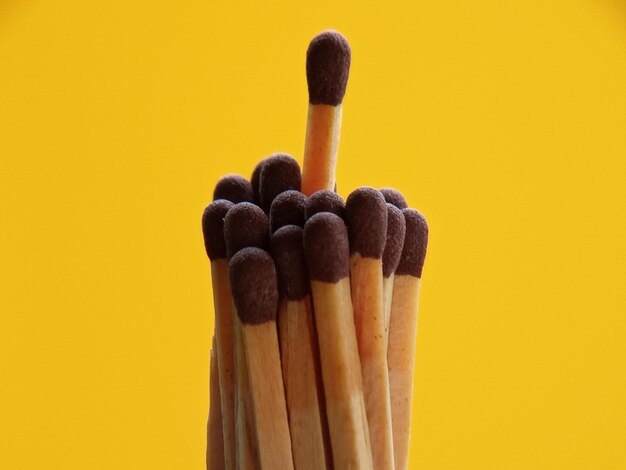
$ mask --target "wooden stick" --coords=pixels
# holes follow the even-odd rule
[[[393,291],[395,272],[399,263],[404,243],[406,228],[405,218],[400,209],[387,202],[387,233],[385,247],[383,254],[383,295],[385,327],[385,350],[387,350],[389,331],[389,326],[391,311]]]
[[[232,300],[228,276],[228,268],[223,228],[225,215],[234,206],[231,202],[224,200],[215,200],[205,210],[203,216],[203,231],[206,251],[211,261],[211,274],[215,316],[215,332],[217,363],[219,374],[220,397],[222,414],[224,449],[225,469],[230,470],[235,469],[235,446],[234,381],[233,332],[232,323],[233,319]]]
[[[322,407],[322,395],[323,386],[321,378],[316,335],[311,302],[309,294],[309,283],[303,246],[303,228],[293,225],[287,225],[277,230],[271,238],[272,253],[276,264],[279,289],[279,309],[278,318],[281,359],[295,467],[299,470],[324,470],[331,463],[330,450],[326,448],[325,432],[327,427],[325,413]]]
[[[304,244],[316,320],[328,420],[335,469],[373,469],[371,449],[363,392],[363,385],[350,296],[349,263],[349,248],[346,228],[342,219],[334,214],[323,212],[315,215],[306,222],[304,230]]]
[[[231,259],[229,265],[229,273],[234,302],[242,325],[243,348],[247,367],[252,407],[256,429],[260,466],[262,470],[283,469],[288,470],[294,468],[280,359],[276,322],[278,303],[277,280],[274,262],[269,254],[260,248],[248,247],[237,252]]]
[[[428,238],[428,228],[425,218],[414,209],[402,209],[406,222],[406,237],[400,261],[395,276],[389,334],[388,360],[393,426],[394,446],[396,470],[408,470],[412,401],[419,291]]]
[[[235,407],[236,427],[236,466],[237,470],[256,470],[260,469],[259,455],[258,453],[256,432],[251,404],[250,386],[249,386],[247,365],[244,351],[242,333],[242,324],[236,312],[236,307],[232,306],[235,314],[234,322],[235,340],[235,374],[236,380],[235,395],[236,403]]]
[[[309,45],[306,64],[309,100],[304,156],[302,191],[308,196],[321,189],[333,190],[335,186],[335,170],[341,125],[342,103],[348,80],[351,56],[350,46],[342,35],[334,31],[325,31],[316,36]]]
[[[207,436],[207,449],[206,462],[207,470],[225,470],[223,430],[221,404],[219,378],[218,364],[217,360],[216,339],[214,335],[212,343],[212,348],[210,354],[210,403]]]
[[[351,193],[346,202],[346,218],[350,240],[350,269],[351,291],[355,325],[362,372],[364,396],[370,435],[374,468],[378,470],[394,470],[394,461],[390,396],[384,326],[383,275],[382,259],[387,233],[387,206],[381,193],[374,188],[362,187]]]

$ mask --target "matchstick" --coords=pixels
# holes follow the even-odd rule
[[[335,469],[373,469],[370,441],[365,408],[361,370],[350,296],[350,281],[349,250],[347,230],[344,221],[334,214],[323,212],[313,216],[306,222],[304,230],[304,246],[314,307],[330,437]]]
[[[275,197],[284,191],[293,190],[300,191],[301,185],[301,172],[299,164],[294,158],[287,154],[281,153],[276,153],[266,159],[263,163],[259,181],[259,206],[267,213],[269,213],[270,207]]]
[[[335,170],[341,125],[342,103],[348,80],[351,57],[351,51],[348,42],[340,33],[333,31],[325,31],[316,36],[311,42],[307,50],[306,69],[309,97],[309,102],[305,143],[302,190],[308,197],[320,189],[334,190],[335,186]]]
[[[236,446],[236,470],[252,470],[260,468],[256,431],[250,402],[251,398],[248,377],[248,371],[244,351],[242,333],[242,323],[233,305],[234,317],[233,321],[235,357],[235,398]],[[224,219],[224,235],[227,255],[231,259],[239,250],[248,247],[266,248],[269,240],[268,231],[268,221],[264,212],[256,204],[246,203],[240,203],[231,208]]]
[[[317,341],[309,289],[309,283],[303,246],[303,228],[293,225],[287,225],[277,230],[271,237],[271,249],[278,275],[279,297],[278,324],[281,358],[294,460],[294,466],[299,470],[324,470],[330,462],[330,449],[325,450],[325,437],[326,417],[323,409],[322,399],[323,387],[321,380]]]
[[[345,216],[345,204],[342,198],[336,192],[328,190],[320,190],[310,196],[305,205],[305,219],[309,219],[314,215],[321,212],[329,212],[335,214],[343,219]]]
[[[388,360],[393,426],[394,446],[396,470],[408,470],[413,380],[415,359],[416,337],[419,291],[428,238],[428,227],[425,218],[415,209],[402,209],[406,222],[406,235],[400,261],[395,274],[391,315],[389,333]]]
[[[230,174],[222,177],[218,182],[214,190],[213,198],[214,200],[223,199],[236,203],[245,202],[253,202],[254,200],[253,190],[250,182],[242,176],[234,174]]]
[[[387,208],[384,198],[380,192],[371,187],[361,187],[351,193],[346,202],[346,220],[348,227],[350,246],[350,273],[351,291],[355,325],[362,370],[363,386],[372,450],[374,468],[378,470],[394,469],[392,429],[388,372],[384,327],[383,282],[382,257],[386,240],[387,226]]]
[[[387,349],[389,329],[395,272],[399,263],[404,243],[406,228],[406,224],[404,216],[401,210],[392,204],[387,203],[387,217],[388,217],[386,241],[383,256],[383,297],[385,320],[385,350]]]
[[[233,297],[237,313],[242,323],[242,334],[244,355],[247,366],[251,400],[256,431],[260,464],[261,470],[288,470],[294,468],[279,350],[276,321],[278,305],[277,277],[274,263],[270,255],[262,249],[251,247],[240,249],[229,261],[229,273]]]
[[[395,206],[400,209],[404,209],[408,207],[407,202],[405,198],[398,190],[391,188],[382,188],[380,191],[383,195],[387,203],[389,203]]]
[[[206,251],[211,263],[211,274],[215,316],[215,330],[217,361],[217,367],[219,374],[220,395],[222,415],[225,468],[231,470],[235,468],[235,420],[234,407],[235,403],[234,390],[233,323],[232,301],[228,273],[228,266],[224,235],[224,218],[229,210],[234,206],[231,202],[221,199],[211,203],[205,210],[203,214],[202,225]]]
[[[269,218],[270,233],[273,233],[280,228],[287,225],[295,225],[300,227],[304,227],[305,217],[305,206],[308,198],[301,192],[294,190],[288,190],[278,195],[273,201],[270,207]]]
[[[207,431],[207,442],[206,465],[207,470],[225,470],[223,430],[218,365],[217,360],[216,339],[214,335],[212,343],[212,348],[210,354],[210,388],[209,415]]]

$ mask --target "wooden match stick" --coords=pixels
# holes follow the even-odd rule
[[[383,254],[383,294],[385,321],[385,351],[388,343],[389,329],[395,272],[399,263],[404,243],[406,228],[406,224],[404,216],[401,210],[392,204],[387,203],[387,215],[388,219],[387,228],[387,233],[385,247]]]
[[[311,195],[305,205],[305,219],[309,219],[314,215],[321,212],[329,212],[335,214],[343,219],[345,216],[345,204],[342,198],[336,192],[328,190],[320,190]]]
[[[237,313],[243,325],[241,330],[250,388],[251,402],[256,430],[260,465],[262,470],[288,470],[294,468],[278,341],[276,321],[278,305],[277,277],[274,262],[268,253],[258,248],[250,247],[238,251],[229,261],[229,273],[233,297]]]
[[[400,262],[396,270],[394,282],[388,346],[388,360],[392,413],[395,458],[396,470],[408,470],[413,380],[415,357],[417,320],[418,311],[419,291],[428,238],[428,227],[425,218],[415,209],[402,209],[406,222],[406,234]]]
[[[270,207],[274,199],[281,193],[285,191],[292,190],[300,191],[301,185],[301,172],[299,164],[294,158],[287,154],[281,153],[276,153],[266,159],[263,163],[260,175],[259,184],[259,206],[267,213],[269,213]]]
[[[309,97],[309,102],[305,143],[302,190],[308,196],[321,189],[333,190],[335,186],[335,171],[341,124],[342,103],[348,80],[351,57],[351,51],[347,40],[340,33],[333,31],[325,31],[316,36],[311,42],[307,50],[306,69]]]
[[[404,209],[408,207],[407,202],[405,198],[398,190],[391,188],[382,188],[380,191],[383,195],[387,203],[389,203],[395,206],[400,209]]]
[[[351,193],[346,202],[346,220],[348,227],[350,246],[350,271],[351,291],[355,325],[362,370],[364,395],[371,442],[374,467],[378,470],[394,469],[393,444],[388,372],[384,327],[383,282],[382,257],[386,240],[387,226],[387,208],[384,198],[380,192],[371,187],[361,187]]]
[[[252,186],[248,180],[242,176],[234,174],[230,174],[222,177],[218,182],[214,190],[213,198],[214,200],[223,199],[236,203],[245,202],[253,202],[254,198]]]
[[[279,296],[278,325],[282,367],[295,467],[299,470],[325,470],[330,463],[330,449],[326,449],[325,438],[326,418],[322,400],[323,387],[321,380],[317,341],[309,289],[309,283],[303,245],[303,228],[293,225],[287,225],[277,230],[271,237],[272,254],[275,262],[278,276]]]
[[[301,192],[294,190],[288,190],[278,195],[273,201],[270,207],[269,218],[270,233],[273,233],[280,228],[287,225],[295,225],[300,227],[304,227],[305,217],[305,206],[308,198]]]
[[[219,372],[220,397],[222,414],[225,468],[231,470],[235,468],[235,419],[234,408],[235,402],[234,389],[233,324],[232,299],[228,275],[228,266],[224,235],[224,218],[229,210],[234,206],[232,202],[220,199],[211,203],[204,211],[202,223],[205,247],[211,264],[211,274],[215,316],[215,331],[217,362],[217,368]]]
[[[363,385],[350,294],[350,283],[349,250],[347,230],[344,221],[332,213],[322,212],[313,216],[306,222],[304,230],[304,245],[314,307],[330,437],[335,469],[373,469],[370,441],[363,392]]]
[[[235,360],[235,412],[236,434],[236,470],[254,470],[260,468],[256,432],[252,410],[247,364],[245,358],[242,334],[242,323],[233,305],[234,317],[233,321]],[[244,202],[236,205],[229,210],[224,220],[224,235],[227,255],[230,258],[243,248],[250,247],[266,248],[269,240],[268,229],[268,221],[264,212],[254,204]]]
[[[225,469],[223,430],[218,365],[217,360],[216,339],[214,335],[212,343],[212,348],[210,354],[210,389],[209,414],[207,434],[207,442],[206,465],[207,470],[221,470]]]

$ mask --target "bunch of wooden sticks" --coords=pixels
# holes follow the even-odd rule
[[[303,172],[294,157],[277,153],[259,162],[249,181],[240,175],[227,175],[216,184],[213,201],[202,215],[205,246],[210,261],[215,312],[215,330],[211,360],[207,463],[209,469],[311,470],[316,469],[407,469],[419,287],[429,231],[424,216],[409,207],[398,190],[361,187],[351,193],[345,203],[335,191],[335,167],[339,139],[342,103],[350,67],[350,48],[345,38],[335,31],[325,31],[314,38],[307,52],[307,73],[309,104]]]

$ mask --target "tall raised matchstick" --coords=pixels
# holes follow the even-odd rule
[[[368,187],[361,187],[351,193],[346,202],[346,220],[348,227],[350,246],[350,283],[355,325],[362,370],[363,386],[372,450],[374,468],[378,470],[394,469],[393,443],[388,372],[384,325],[383,272],[382,259],[387,233],[387,206],[383,196],[378,190]]]
[[[348,80],[351,58],[351,51],[347,40],[337,31],[325,31],[316,36],[311,42],[307,50],[306,69],[309,97],[309,102],[305,143],[303,172],[302,191],[308,196],[321,189],[335,190],[335,170],[341,125],[342,103]]]
[[[227,252],[224,237],[224,218],[234,204],[222,198],[211,203],[204,211],[202,221],[205,248],[211,264],[211,274],[215,316],[215,331],[217,362],[217,368],[219,373],[220,396],[222,416],[225,468],[230,470],[235,468],[235,391],[233,333],[233,321],[232,300],[228,274]]]
[[[304,230],[304,245],[314,307],[330,437],[335,469],[373,469],[371,449],[363,392],[363,386],[350,293],[350,278],[348,234],[344,221],[334,214],[323,212],[313,216],[306,222]]]
[[[242,323],[242,335],[244,355],[247,366],[251,403],[256,431],[260,466],[261,470],[293,470],[294,468],[278,341],[276,321],[278,306],[277,276],[273,260],[267,252],[259,248],[249,247],[238,251],[229,261],[229,273],[233,297],[237,313]]]
[[[394,442],[395,464],[397,470],[407,470],[409,451],[413,381],[415,358],[419,290],[428,241],[428,226],[424,217],[416,209],[402,209],[406,222],[406,235],[400,261],[395,274],[391,314],[389,330],[388,359]]]

